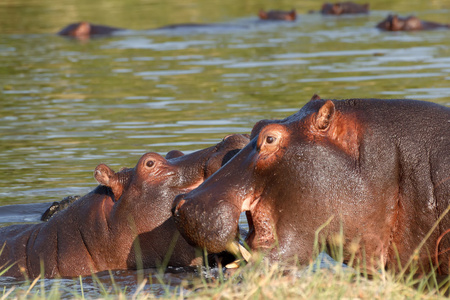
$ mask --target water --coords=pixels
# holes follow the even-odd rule
[[[112,1],[93,1],[3,0],[0,6],[0,205],[19,205],[0,208],[0,225],[38,221],[39,209],[68,195],[85,194],[96,185],[92,172],[97,164],[105,163],[117,170],[124,166],[132,167],[143,153],[153,151],[164,154],[173,149],[189,152],[214,144],[229,133],[249,133],[254,123],[262,118],[283,118],[295,112],[316,92],[326,98],[411,98],[431,101],[450,106],[450,31],[405,32],[391,33],[381,32],[373,27],[391,11],[404,15],[415,14],[424,19],[448,23],[450,12],[450,1],[377,1],[370,4],[373,10],[370,15],[339,17],[325,17],[307,12],[320,6],[316,1],[288,2],[258,1],[158,1],[154,0]],[[132,29],[109,37],[80,41],[63,38],[53,34],[68,24],[80,20]],[[295,23],[265,23],[256,21],[256,12],[261,8],[291,9],[297,7],[298,19]],[[222,23],[224,28],[185,30],[147,30],[170,24],[183,22]],[[61,281],[68,286],[79,287],[76,282]],[[157,288],[164,290],[167,286],[157,283]]]

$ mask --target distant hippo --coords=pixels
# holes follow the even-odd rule
[[[378,23],[376,27],[382,30],[389,31],[408,31],[427,30],[438,29],[442,28],[446,29],[450,28],[450,24],[444,24],[433,22],[426,21],[422,21],[418,18],[414,16],[409,16],[405,18],[399,17],[396,15],[389,15],[386,19]]]
[[[118,31],[124,30],[125,29],[108,26],[92,24],[87,22],[82,22],[74,23],[67,26],[58,32],[57,34],[63,36],[67,36],[74,37],[82,39],[85,38],[89,38],[90,36],[101,35],[108,35]]]
[[[297,10],[293,9],[291,11],[271,10],[267,12],[263,10],[259,11],[258,15],[261,20],[272,20],[291,21],[295,21],[296,19],[296,11]]]
[[[357,4],[353,2],[349,1],[345,2],[329,3],[324,3],[321,8],[320,13],[321,13],[325,15],[331,15],[352,14],[356,14],[363,13],[367,14],[369,11],[369,4]]]
[[[47,223],[16,225],[0,228],[0,243],[5,246],[0,256],[0,265],[7,267],[11,266],[4,275],[9,276],[34,278],[40,275],[41,260],[45,277],[70,277],[89,274],[105,270],[146,268],[159,266],[166,258],[168,266],[187,266],[199,264],[203,261],[178,233],[172,218],[170,210],[174,197],[178,194],[187,192],[196,187],[248,143],[248,137],[241,135],[229,135],[217,145],[186,155],[176,151],[169,160],[156,153],[148,153],[142,156],[134,168],[126,168],[116,173],[106,165],[100,164],[95,168],[94,177],[101,184],[91,192],[72,203],[69,207],[50,218]]]
[[[250,229],[247,242],[251,249],[266,252],[268,258],[289,263],[296,259],[305,265],[313,259],[315,234],[324,225],[318,237],[319,244],[330,247],[335,244],[337,234],[342,231],[344,262],[349,262],[353,252],[361,263],[364,259],[369,270],[384,268],[397,270],[399,262],[403,267],[413,256],[424,272],[430,268],[430,257],[436,252],[437,256],[431,257],[433,262],[441,264],[442,273],[449,273],[450,237],[445,234],[450,227],[450,214],[446,214],[433,232],[432,227],[450,204],[450,108],[433,103],[411,100],[352,99],[346,100],[326,100],[315,97],[298,112],[282,120],[262,120],[253,127],[250,143],[222,168],[196,189],[175,199],[172,210],[178,229],[191,244],[212,252],[223,251],[235,238],[240,212],[246,212]],[[423,240],[423,246],[417,256],[414,251]]]
[[[69,25],[57,33],[59,35],[73,37],[80,40],[85,40],[91,37],[107,36],[119,31],[123,31],[128,29],[118,28],[112,27],[104,25],[97,25],[86,22],[80,22]],[[245,25],[240,25],[221,23],[181,23],[177,24],[173,24],[156,28],[149,30],[190,30],[195,31],[207,29],[208,30],[210,29],[220,31],[227,30],[245,29],[249,27]]]

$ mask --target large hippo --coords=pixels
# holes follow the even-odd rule
[[[156,153],[148,153],[142,156],[134,168],[126,168],[116,172],[104,164],[97,165],[93,176],[101,184],[92,191],[74,202],[64,210],[53,216],[45,223],[16,225],[0,228],[0,243],[5,246],[0,256],[0,265],[10,267],[4,276],[36,278],[41,272],[41,260],[44,271],[44,276],[49,278],[58,276],[67,277],[78,276],[111,269],[130,269],[156,267],[166,259],[169,266],[189,266],[201,263],[201,259],[193,247],[189,246],[183,238],[179,238],[170,211],[174,197],[178,194],[192,190],[218,169],[248,142],[248,137],[241,135],[230,135],[216,145],[184,156],[178,151],[167,159]]]
[[[388,15],[386,19],[377,24],[377,28],[382,30],[389,31],[415,31],[422,30],[443,29],[450,29],[450,24],[444,24],[433,22],[427,21],[423,21],[418,18],[414,16],[410,16],[403,18],[396,15]]]
[[[178,229],[191,244],[215,252],[224,250],[235,238],[240,213],[246,211],[250,230],[247,242],[251,249],[266,252],[269,259],[290,262],[296,258],[303,264],[310,262],[314,254],[315,233],[324,225],[317,242],[332,248],[337,235],[342,229],[344,261],[348,262],[353,252],[360,261],[365,259],[369,268],[386,268],[398,271],[398,263],[404,266],[412,256],[426,271],[430,266],[430,255],[436,251],[439,255],[431,258],[440,263],[442,272],[449,273],[450,237],[444,233],[450,228],[450,214],[446,214],[433,232],[432,227],[450,204],[450,108],[429,102],[410,100],[354,99],[344,100],[326,100],[315,97],[298,112],[282,120],[262,120],[254,126],[249,144],[222,168],[196,189],[175,199],[172,210]],[[416,257],[413,253],[423,240],[423,246]],[[427,233],[432,231],[427,240]]]

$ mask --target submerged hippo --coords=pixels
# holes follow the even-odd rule
[[[428,102],[409,100],[353,99],[345,100],[326,100],[315,97],[298,112],[282,120],[264,120],[257,123],[252,130],[251,142],[228,163],[196,189],[175,199],[172,210],[178,229],[191,244],[215,252],[222,251],[234,240],[240,213],[246,211],[250,229],[247,242],[251,249],[266,252],[269,259],[290,262],[296,258],[304,265],[313,259],[315,234],[322,225],[318,242],[325,246],[333,246],[337,233],[342,232],[344,262],[348,261],[353,253],[362,262],[364,258],[368,267],[396,269],[400,263],[403,267],[423,240],[423,246],[415,259],[425,270],[430,267],[430,254],[439,253],[432,260],[441,264],[443,272],[449,273],[450,237],[441,235],[450,227],[450,214],[446,215],[425,242],[427,234],[450,203],[450,108]]]
[[[290,11],[272,10],[265,12],[267,11],[261,10],[259,11],[258,15],[261,20],[274,20],[274,21],[278,20],[283,21],[295,21],[296,19],[296,11],[297,10],[293,9]]]
[[[450,24],[444,24],[433,22],[423,21],[418,18],[414,16],[409,16],[405,18],[400,17],[396,15],[389,15],[386,19],[378,23],[376,27],[382,30],[389,31],[406,31],[427,30],[438,29],[442,28],[446,29],[450,28]]]
[[[142,156],[134,168],[127,168],[117,172],[103,164],[97,166],[93,175],[100,185],[91,192],[72,203],[69,207],[50,218],[49,222],[34,224],[14,225],[0,229],[0,243],[5,246],[0,256],[0,265],[10,267],[3,275],[17,277],[36,278],[41,272],[41,260],[44,271],[44,276],[49,278],[58,276],[67,277],[78,276],[111,269],[130,269],[156,267],[165,260],[169,266],[188,266],[198,264],[202,261],[193,247],[189,246],[184,239],[180,238],[170,213],[171,205],[175,196],[180,193],[187,192],[196,187],[228,160],[248,142],[248,137],[241,135],[231,135],[216,145],[187,155],[182,155],[179,151],[168,160],[157,153],[148,153]]]
[[[57,33],[59,35],[71,37],[82,40],[90,39],[88,38],[92,37],[107,36],[112,34],[116,32],[127,30],[127,29],[112,27],[105,25],[97,25],[86,22],[80,22],[69,25]],[[173,24],[152,29],[149,29],[154,31],[161,30],[190,30],[194,31],[203,30],[218,30],[216,31],[230,30],[245,29],[249,27],[245,25],[239,25],[222,23],[181,23],[179,24]]]
[[[363,13],[367,14],[369,11],[369,4],[359,4],[349,1],[345,1],[347,2],[328,3],[324,3],[321,8],[320,13],[324,14],[325,15],[331,15],[352,14],[356,14]]]
[[[109,35],[115,32],[120,31],[125,29],[102,25],[98,25],[83,21],[81,22],[70,24],[58,32],[57,34],[63,36],[67,36],[81,38],[89,38],[90,36],[101,35]]]

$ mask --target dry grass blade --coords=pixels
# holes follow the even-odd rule
[[[1,300],[7,299],[7,298],[15,289],[14,285],[13,287],[8,290],[0,299]]]

